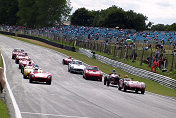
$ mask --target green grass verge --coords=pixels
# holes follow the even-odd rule
[[[89,58],[86,56],[77,52],[74,52],[58,48],[56,48],[52,46],[50,46],[44,43],[38,42],[40,41],[35,41],[31,39],[27,39],[27,40],[23,38],[11,36],[8,37],[14,38],[28,43],[34,44],[40,46],[41,46],[52,49],[67,55],[70,56],[71,56],[76,59],[78,59],[90,65],[95,65],[99,67],[100,69],[101,70],[106,73],[111,73],[114,68],[114,67],[105,64],[100,62],[95,59],[91,58]],[[124,77],[125,75],[129,75],[130,78],[134,78],[134,80],[141,81],[145,82],[146,86],[146,91],[147,91],[158,94],[168,96],[176,97],[176,91],[175,89],[171,89],[157,83],[153,81],[142,78],[128,73],[117,68],[116,69],[117,73],[120,73],[121,77]]]
[[[5,103],[5,102],[0,99],[0,118],[10,118],[10,116],[8,112],[8,109]]]
[[[0,67],[3,67],[3,63],[1,55],[1,52],[0,54]]]

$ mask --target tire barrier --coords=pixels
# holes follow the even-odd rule
[[[116,61],[100,55],[96,54],[95,53],[95,58],[103,63],[110,65],[114,67],[119,68],[131,74],[144,78],[154,81],[160,84],[173,89],[176,89],[176,80],[159,74],[144,70],[144,69],[137,68],[123,63],[121,62]],[[93,53],[92,55],[91,50],[88,50],[81,48],[80,47],[79,52],[89,57],[90,59],[93,55]]]
[[[60,48],[71,51],[76,52],[76,48],[72,46],[68,46],[64,45],[54,42],[53,42],[49,40],[38,37],[32,36],[21,34],[17,34],[9,32],[0,31],[0,34],[4,34],[9,35],[16,36],[20,37],[25,38],[36,40],[47,44],[52,46]]]
[[[71,46],[67,46],[57,43],[53,42],[49,40],[38,37],[32,36],[21,34],[17,34],[18,38],[19,37],[27,38],[35,40],[42,42],[43,42],[52,46],[65,49],[71,51],[76,52],[76,48]]]
[[[17,34],[10,32],[0,31],[0,34],[11,35],[11,36],[15,36]]]

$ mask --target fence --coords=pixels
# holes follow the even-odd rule
[[[165,76],[155,73],[141,69],[125,64],[114,60],[108,58],[97,54],[95,54],[95,58],[103,63],[110,65],[114,67],[119,68],[131,74],[144,78],[154,81],[160,84],[173,89],[176,89],[176,80],[173,79],[166,76]],[[80,47],[79,52],[89,57],[90,59],[93,55],[90,50],[86,50],[86,49],[81,48]]]

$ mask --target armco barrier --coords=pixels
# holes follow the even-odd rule
[[[95,58],[103,63],[119,68],[131,74],[144,78],[155,81],[156,82],[167,87],[174,89],[176,89],[176,80],[159,74],[148,71],[138,68],[125,64],[124,63],[112,60],[106,57],[100,56],[102,55],[95,54]],[[90,50],[86,50],[86,49],[81,48],[80,47],[79,52],[89,57],[90,59],[93,55]]]

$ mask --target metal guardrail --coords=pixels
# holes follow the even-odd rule
[[[124,63],[109,59],[109,58],[96,54],[95,53],[95,58],[103,63],[110,65],[114,67],[119,68],[131,74],[144,78],[154,81],[160,84],[173,89],[176,89],[176,80],[159,74],[144,70],[144,69],[137,68],[129,65],[125,64]],[[89,57],[90,59],[93,55],[93,53],[92,55],[91,50],[88,50],[81,48],[80,47],[79,52]]]

